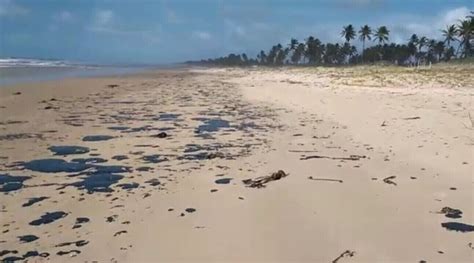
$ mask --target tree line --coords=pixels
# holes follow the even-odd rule
[[[250,58],[245,54],[233,54],[223,57],[198,61],[192,61],[187,63],[224,66],[240,66],[259,65],[278,66],[287,64],[298,65],[335,65],[350,64],[371,63],[382,61],[400,65],[404,64],[433,63],[450,60],[454,58],[465,58],[474,56],[474,11],[464,19],[459,20],[458,24],[448,25],[445,29],[441,30],[442,40],[430,39],[424,36],[412,35],[405,44],[390,43],[390,31],[385,25],[374,29],[367,25],[362,26],[357,32],[352,24],[344,26],[340,34],[345,43],[323,43],[317,38],[309,36],[303,43],[293,38],[286,47],[280,44],[272,46],[269,51],[260,51],[256,58]],[[356,37],[362,44],[362,50],[360,53],[353,44]],[[369,42],[374,42],[373,46],[365,47]]]

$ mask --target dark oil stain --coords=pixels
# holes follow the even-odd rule
[[[87,169],[91,167],[90,165],[82,163],[73,162],[69,162],[62,159],[38,159],[27,162],[23,163],[23,167],[29,170],[39,172],[49,173],[70,172],[79,172]]]
[[[441,226],[447,229],[447,230],[461,232],[463,233],[468,232],[473,232],[474,230],[474,226],[472,225],[462,223],[454,222],[445,222],[447,223],[442,223]]]
[[[107,159],[100,158],[96,157],[91,157],[93,158],[76,158],[71,160],[71,162],[74,162],[84,164],[88,164],[103,163],[107,162]]]
[[[136,168],[136,171],[140,171],[145,172],[153,170],[155,168],[149,167],[140,167]]]
[[[118,161],[129,159],[129,157],[125,155],[116,155],[111,158]]]
[[[34,235],[24,235],[22,236],[18,236],[19,240],[23,243],[27,243],[32,242],[40,238]]]
[[[184,210],[188,213],[193,213],[197,210],[194,208],[187,208]]]
[[[67,216],[68,214],[62,211],[58,211],[54,212],[48,212],[43,215],[38,219],[32,221],[28,224],[35,226],[38,226],[44,224],[48,224],[58,220]]]
[[[58,251],[56,254],[60,256],[71,254],[79,254],[82,252],[78,250],[71,250],[69,251]]]
[[[49,199],[49,197],[43,196],[41,197],[37,197],[29,198],[27,202],[22,205],[24,207],[28,207],[36,203],[40,202],[44,200]]]
[[[76,187],[80,189],[85,189],[88,193],[101,192],[110,192],[114,191],[109,187],[116,183],[124,177],[117,174],[106,172],[97,172],[89,174],[81,181],[69,184]]]
[[[141,158],[145,163],[158,163],[166,161],[168,161],[168,159],[166,158],[162,158],[161,155],[160,155],[154,154],[156,155],[146,155]]]
[[[105,141],[115,138],[114,136],[106,135],[90,135],[82,138],[82,141],[88,142]]]
[[[66,246],[75,245],[78,247],[81,247],[86,245],[90,242],[85,240],[84,240],[80,240],[78,241],[68,242],[64,242],[57,245],[54,247],[62,247]]]
[[[229,128],[230,126],[229,122],[225,120],[219,119],[205,119],[203,124],[197,127],[197,128],[195,131],[195,133],[199,134],[205,132],[216,132],[223,128]]]
[[[23,182],[29,179],[31,179],[31,177],[27,176],[14,176],[7,174],[0,174],[0,192],[9,192],[18,190],[22,188],[23,186]]]
[[[111,126],[113,127],[108,127],[108,129],[113,130],[120,131],[124,131],[129,129],[129,127],[121,126]]]
[[[144,182],[150,184],[152,186],[156,186],[160,185],[160,181],[158,179],[154,178],[155,179],[151,179],[147,181]]]
[[[139,184],[134,182],[133,183],[129,183],[119,184],[116,186],[119,187],[125,190],[134,189],[139,187]]]
[[[87,153],[90,151],[88,147],[76,146],[52,146],[47,149],[54,153],[54,155],[60,155],[64,156],[65,155],[82,154]]]
[[[162,121],[172,121],[176,120],[179,116],[182,116],[179,114],[165,113],[161,113],[163,114],[160,114],[157,120]]]
[[[215,183],[218,184],[229,184],[231,182],[232,178],[223,178],[215,180]]]

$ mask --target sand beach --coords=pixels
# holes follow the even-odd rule
[[[473,179],[474,147],[474,65],[440,65],[421,69],[389,66],[248,68],[192,68],[154,71],[118,77],[81,78],[13,85],[0,88],[0,261],[27,260],[33,262],[390,262],[471,262],[474,254]]]

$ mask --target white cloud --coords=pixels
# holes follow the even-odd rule
[[[169,8],[165,8],[166,20],[168,23],[175,24],[180,24],[184,22],[184,19],[177,15],[177,13],[173,10]]]
[[[466,7],[461,7],[451,10],[450,10],[443,16],[442,21],[441,19],[443,25],[457,24],[459,19],[463,19],[464,18],[470,14],[470,10]]]
[[[442,38],[440,31],[448,25],[454,24],[458,24],[459,20],[464,19],[470,12],[467,7],[461,7],[453,9],[428,17],[422,17],[421,19],[417,16],[400,16],[398,20],[394,23],[388,24],[386,25],[392,28],[391,35],[391,41],[398,43],[405,43],[412,34],[416,34],[419,36],[425,36],[429,38],[438,39]]]
[[[64,10],[58,13],[53,16],[53,19],[58,22],[69,22],[73,21],[74,17],[72,13],[68,11]]]
[[[151,43],[156,43],[160,42],[161,28],[159,25],[155,25],[150,29],[139,29],[131,28],[127,27],[127,24],[121,24],[118,18],[115,13],[111,10],[100,10],[95,13],[94,18],[92,22],[86,29],[88,31],[101,34],[107,37],[119,37],[124,38],[123,40],[145,41]]]
[[[108,26],[113,22],[114,16],[115,16],[113,11],[111,10],[100,10],[98,11],[97,11],[94,18],[94,22],[95,26],[99,27],[103,27]]]
[[[225,19],[224,22],[226,26],[228,31],[230,34],[234,34],[238,36],[242,37],[246,35],[246,30],[244,26],[236,23],[234,21],[227,19]]]
[[[26,15],[31,11],[17,4],[11,0],[0,0],[0,17],[10,17]]]
[[[192,34],[192,36],[198,39],[203,40],[208,40],[212,38],[210,37],[212,37],[210,33],[205,31],[194,31]]]

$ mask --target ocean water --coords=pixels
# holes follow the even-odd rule
[[[113,76],[129,74],[150,70],[174,67],[173,65],[147,66],[97,65],[56,60],[22,59],[0,58],[0,86],[10,85],[15,84],[33,82],[64,79],[68,78],[102,76]]]

